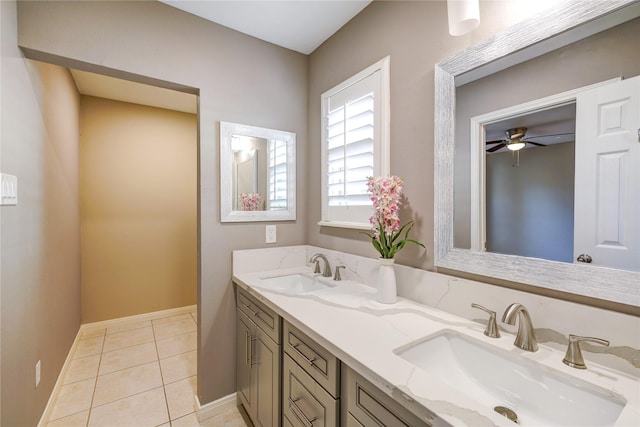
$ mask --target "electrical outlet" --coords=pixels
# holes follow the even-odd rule
[[[266,243],[268,244],[272,243],[276,243],[277,240],[276,235],[276,225],[266,225]]]
[[[41,362],[39,359],[35,366],[35,384],[36,388],[38,387],[40,382],[41,376]]]

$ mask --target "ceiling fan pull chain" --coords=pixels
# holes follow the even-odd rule
[[[511,151],[512,155],[512,167],[518,167],[519,165],[519,158],[520,150],[516,150],[518,151]]]

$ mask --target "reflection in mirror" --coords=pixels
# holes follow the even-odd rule
[[[486,140],[484,150],[485,176],[476,178],[485,181],[485,222],[477,224],[480,242],[485,242],[478,249],[493,252],[540,258],[572,263],[573,255],[575,108],[575,102],[560,107],[539,111],[521,116],[514,116],[484,126]],[[525,145],[517,150],[510,150],[516,140]],[[516,137],[513,130],[522,131],[523,137]]]
[[[552,165],[540,158],[543,150],[561,149],[535,136],[574,132],[535,128],[538,118],[527,116],[535,111],[529,104],[536,100],[619,77],[631,78],[640,74],[640,52],[637,48],[640,31],[640,3],[627,1],[588,3],[575,0],[529,19],[437,65],[435,114],[436,266],[638,306],[640,301],[638,272],[624,271],[622,266],[609,264],[611,268],[575,263],[578,254],[569,252],[568,247],[579,250],[567,232],[580,228],[576,215],[571,225],[571,210],[578,211],[576,190],[581,187],[594,187],[593,182],[586,185],[578,174],[579,159],[575,159],[576,174],[569,174],[571,168],[565,164]],[[531,244],[545,227],[565,230],[565,247],[560,255],[543,255]],[[523,199],[524,192],[533,192],[533,177],[557,184],[563,179],[565,188],[550,195]],[[564,224],[550,225],[541,213],[545,203],[549,209],[564,210]],[[525,138],[525,144],[519,155],[509,153],[507,145]],[[575,149],[566,144],[565,155],[577,150],[583,125],[575,125]],[[522,175],[519,189],[505,189],[516,173]],[[526,226],[529,234],[518,236],[507,230]],[[493,167],[500,156],[505,157],[506,165]],[[481,223],[492,237],[480,234]],[[514,106],[525,106],[529,108],[514,112]],[[548,235],[556,239],[560,236],[550,231]],[[491,182],[491,188],[485,186],[485,179]],[[501,216],[489,217],[496,210]],[[598,119],[592,118],[586,122],[597,123]],[[535,146],[536,142],[551,148]],[[640,124],[630,123],[637,130]],[[534,169],[522,174],[524,168]]]
[[[225,122],[220,123],[221,141],[221,216],[223,222],[290,220],[295,219],[295,133]]]

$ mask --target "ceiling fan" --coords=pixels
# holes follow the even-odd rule
[[[521,127],[517,128],[513,128],[505,131],[506,138],[498,140],[489,141],[485,142],[487,146],[494,145],[486,150],[486,151],[490,153],[497,151],[504,147],[505,147],[512,151],[517,151],[523,149],[527,143],[537,146],[546,146],[546,144],[531,141],[531,139],[535,139],[547,137],[555,137],[563,135],[573,135],[573,133],[565,133],[549,135],[540,135],[527,138],[526,135],[527,127]]]

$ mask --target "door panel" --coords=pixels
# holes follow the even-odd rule
[[[581,93],[577,98],[576,139],[576,164],[574,261],[582,254],[588,254],[592,259],[592,264],[596,265],[640,271],[640,143],[639,139],[640,119],[640,77],[635,77]]]
[[[256,373],[257,388],[256,397],[256,427],[275,427],[279,425],[280,393],[279,387],[280,381],[279,346],[274,343],[265,333],[259,332],[255,341],[255,352],[254,369]]]

